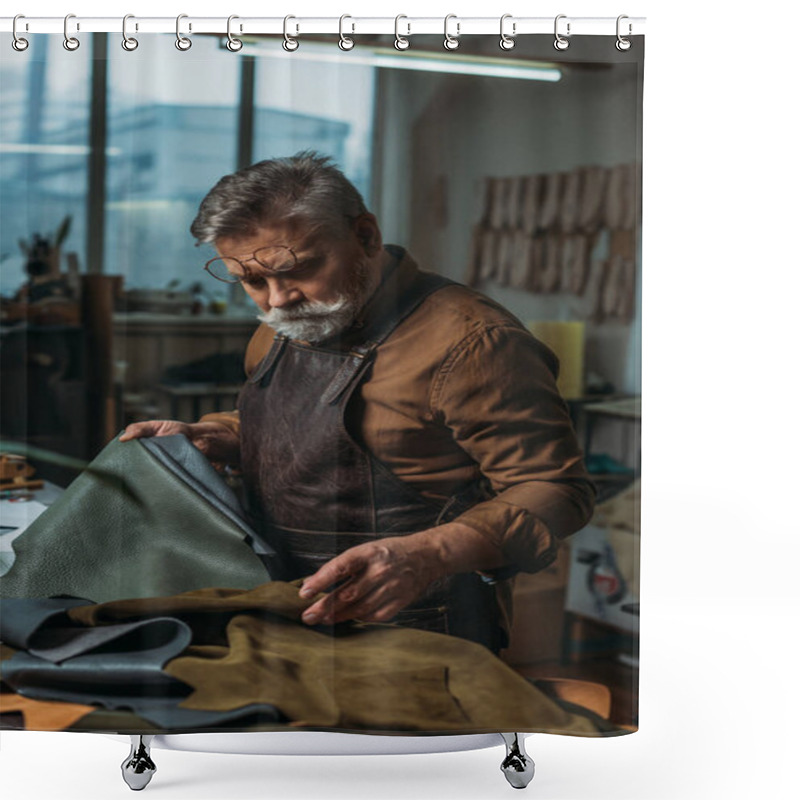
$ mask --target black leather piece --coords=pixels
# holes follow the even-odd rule
[[[67,699],[71,702],[102,702],[102,697],[109,694],[125,697],[147,695],[155,688],[158,695],[165,694],[187,696],[192,689],[162,671],[164,664],[184,650],[191,639],[191,630],[183,621],[170,618],[154,618],[145,622],[111,626],[114,630],[68,631],[60,628],[55,638],[56,643],[60,638],[70,646],[60,646],[63,655],[68,649],[70,657],[57,662],[21,651],[1,663],[0,674],[9,685],[30,697],[32,690],[44,688],[49,699]]]
[[[180,708],[174,705],[171,699],[167,698],[161,700],[152,698],[145,709],[144,705],[137,714],[164,729],[199,732],[203,729],[216,730],[225,726],[237,731],[252,725],[287,721],[285,717],[271,704],[249,704],[240,708],[227,711],[211,711]]]
[[[90,605],[91,601],[76,598],[72,599],[60,598],[35,598],[23,600],[12,598],[0,599],[0,641],[16,649],[27,649],[31,644],[31,638],[40,629],[63,616],[66,609],[84,605]]]
[[[180,645],[187,646],[191,640],[191,633],[185,623],[167,618],[155,618],[150,620],[97,627],[84,630],[58,626],[50,626],[37,631],[27,649],[31,655],[56,664],[90,651],[112,652],[116,649],[157,653],[166,646],[168,655]]]
[[[88,704],[100,704],[108,708],[127,708],[146,711],[147,698],[175,698],[175,703],[192,692],[191,687],[163,672],[164,665],[187,647],[192,639],[191,628],[184,622],[175,618],[155,618],[129,623],[91,628],[76,625],[62,617],[55,628],[52,617],[42,622],[35,612],[42,602],[37,599],[3,599],[0,605],[4,616],[14,614],[17,628],[30,645],[29,652],[19,652],[0,663],[0,676],[11,688],[27,697]],[[21,631],[22,619],[32,626],[29,631]]]
[[[116,671],[109,667],[96,674],[96,680],[80,680],[81,673],[90,671],[93,663],[87,658],[75,666],[70,660],[59,668],[23,653],[18,653],[0,665],[3,680],[20,694],[31,699],[67,702],[100,706],[106,709],[131,711],[162,729],[190,729],[207,728],[214,729],[224,726],[240,726],[257,722],[280,722],[286,719],[274,706],[267,704],[252,704],[228,711],[211,711],[179,708],[178,704],[193,691],[186,684],[162,672],[151,672],[146,676],[140,668],[134,676],[124,671]]]
[[[163,729],[215,728],[236,723],[280,721],[283,717],[272,705],[254,704],[224,712],[183,709],[177,705],[194,691],[190,686],[164,672],[164,665],[183,651],[191,643],[192,633],[188,623],[174,617],[159,617],[126,623],[85,628],[72,622],[63,614],[67,608],[91,604],[79,599],[27,599],[5,598],[0,603],[0,640],[14,648],[27,647],[28,652],[18,652],[0,663],[0,678],[17,692],[28,698],[96,705],[115,710],[128,710]]]

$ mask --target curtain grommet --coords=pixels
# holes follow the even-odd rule
[[[352,15],[345,14],[340,17],[339,24],[339,40],[338,45],[341,50],[345,51],[349,51],[353,49],[355,45],[354,40],[348,36],[345,36],[343,30],[343,24],[345,19],[352,19]],[[353,22],[351,33],[355,33],[355,26]]]
[[[232,15],[228,17],[227,24],[227,37],[226,48],[231,52],[239,52],[243,47],[243,41],[233,36],[231,30],[231,24],[234,19],[239,19],[238,15]]]
[[[516,23],[512,20],[512,32],[510,35],[505,33],[504,27],[506,19],[513,19],[512,14],[503,14],[500,20],[500,35],[499,46],[501,50],[507,51],[511,50],[515,47]]]
[[[449,14],[445,17],[444,24],[444,37],[443,45],[446,50],[452,51],[457,49],[460,43],[458,37],[460,34],[460,22],[459,22],[456,14]],[[450,19],[456,19],[456,33],[454,36],[448,32],[448,24]]]
[[[12,45],[13,49],[18,52],[26,51],[29,46],[28,40],[18,35],[17,30],[17,21],[26,17],[23,15],[19,14],[14,16],[12,24],[12,37],[13,35]]]
[[[64,49],[73,52],[79,48],[81,42],[75,37],[69,35],[68,28],[68,20],[77,16],[74,14],[67,14],[64,19],[64,38],[63,45]],[[76,25],[76,30],[80,27]]]
[[[284,19],[283,31],[284,39],[282,45],[285,51],[289,52],[293,52],[297,50],[299,46],[299,42],[296,38],[289,35],[288,30],[288,21],[296,19],[296,17],[292,15],[287,15]],[[295,24],[296,30],[295,37],[299,32],[299,25]]]
[[[133,14],[127,14],[123,17],[122,28],[122,40],[121,44],[122,48],[128,52],[132,52],[138,48],[139,43],[137,39],[127,35],[127,20],[135,18]],[[138,24],[135,24],[135,29],[138,30]]]
[[[570,22],[567,22],[566,31],[566,37],[559,32],[559,20],[568,18],[564,14],[560,14],[555,17],[554,26],[554,48],[559,51],[564,51],[569,47],[570,43],[567,37],[571,35],[571,26]]]
[[[182,35],[180,31],[180,25],[181,19],[188,18],[188,14],[179,14],[176,19],[176,38],[175,45],[178,50],[184,52],[190,49],[192,45],[192,40]],[[189,28],[191,33],[191,22]]]
[[[407,30],[405,37],[400,35],[399,30],[399,21],[402,19],[408,19],[406,15],[398,15],[395,19],[395,37],[394,46],[397,51],[406,51],[410,46],[409,38],[411,34],[410,23],[406,22]]]
[[[621,35],[621,20],[630,18],[626,15],[621,15],[617,18],[616,27],[616,35],[617,39],[615,43],[616,49],[621,52],[625,52],[631,48],[632,44],[628,38]],[[628,36],[632,35],[632,25],[629,21],[628,26]]]

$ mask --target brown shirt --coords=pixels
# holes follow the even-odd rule
[[[556,387],[558,363],[553,353],[527,331],[522,323],[494,301],[462,285],[451,285],[431,294],[378,349],[373,368],[354,400],[363,445],[402,479],[428,497],[443,501],[483,475],[497,495],[468,509],[457,520],[473,528],[501,548],[510,563],[522,571],[535,572],[554,560],[559,540],[587,524],[594,504],[594,488],[588,477],[565,404]],[[378,290],[357,319],[355,329],[390,305],[419,270],[415,262],[404,250],[399,261],[393,260]],[[263,323],[249,342],[244,366],[249,375],[270,348],[274,332]],[[203,421],[219,420],[238,432],[237,412],[206,415]]]

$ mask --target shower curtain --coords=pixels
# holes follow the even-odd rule
[[[0,540],[0,723],[2,728],[143,733],[299,729],[404,735],[512,731],[607,736],[635,731],[638,707],[641,144],[643,37],[551,35],[465,36],[453,19],[443,35],[386,35],[296,36],[217,35],[119,34],[30,35],[25,47],[4,35],[0,52],[0,160],[2,335],[2,534]]]

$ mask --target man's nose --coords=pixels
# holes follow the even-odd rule
[[[264,294],[264,298],[267,304],[273,308],[279,308],[292,306],[299,302],[302,298],[302,294],[297,288],[285,282],[282,278],[270,277],[265,281]]]

